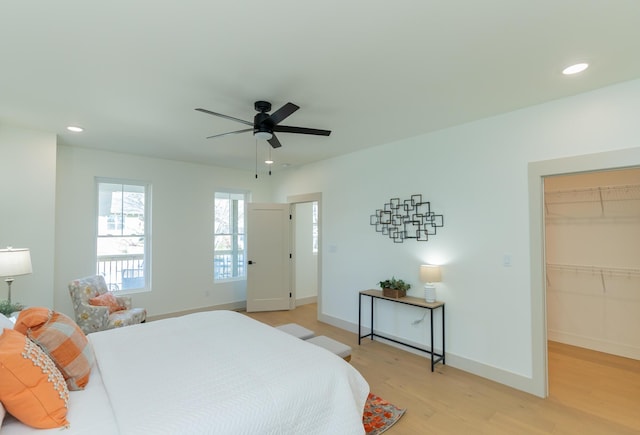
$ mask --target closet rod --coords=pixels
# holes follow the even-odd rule
[[[640,184],[632,184],[630,185],[604,186],[587,188],[554,190],[545,192],[545,203],[552,204],[565,203],[598,202],[616,200],[635,200],[640,199]]]
[[[551,270],[586,273],[601,274],[617,275],[640,276],[640,269],[632,268],[626,268],[604,267],[597,266],[577,265],[561,264],[547,263],[547,269]]]

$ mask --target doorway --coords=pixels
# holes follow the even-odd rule
[[[544,190],[547,333],[549,340],[611,354],[640,360],[640,290],[640,217],[640,167],[544,177]]]
[[[293,250],[294,254],[293,275],[292,279],[295,297],[295,306],[298,306],[317,302],[317,265],[318,243],[317,208],[317,201],[312,202],[296,203],[292,205],[293,223]]]
[[[621,150],[529,163],[528,167],[530,224],[530,257],[532,341],[532,376],[525,386],[526,390],[541,397],[548,397],[548,368],[546,294],[546,273],[544,249],[544,177],[565,174],[618,169],[640,167],[640,148],[630,148]]]
[[[292,281],[294,288],[295,299],[302,303],[317,302],[317,313],[316,318],[320,318],[322,311],[322,260],[322,194],[318,192],[308,194],[289,196],[286,201],[292,206],[294,218],[293,229],[294,263],[292,269]]]
[[[640,301],[640,188],[640,168],[632,168],[550,176],[544,179],[544,205],[549,394],[550,399],[572,409],[587,412],[597,410],[602,418],[625,425],[634,430],[640,429],[640,419],[636,416],[640,398],[635,392],[640,388]],[[608,406],[601,406],[604,397]]]

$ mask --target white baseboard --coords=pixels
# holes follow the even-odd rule
[[[595,338],[553,330],[547,330],[547,336],[548,340],[554,341],[566,344],[585,348],[633,359],[640,360],[640,348],[634,346],[617,343]]]
[[[317,303],[317,296],[310,296],[312,297],[300,298],[295,300],[296,306],[299,306],[308,304]]]
[[[185,315],[194,313],[201,312],[216,310],[246,310],[246,301],[239,301],[237,302],[217,305],[176,312],[169,313],[147,317],[147,321],[153,321]]]
[[[537,392],[534,386],[531,378],[469,359],[447,351],[445,355],[446,365],[456,368],[522,391],[542,397]],[[358,325],[341,319],[321,314],[319,320],[342,329],[358,334]],[[425,358],[430,360],[430,355],[424,352],[391,341],[376,337],[376,340],[397,348]],[[401,337],[397,337],[391,334],[383,333],[391,338],[406,342],[413,346],[429,348],[423,344],[414,342]],[[368,328],[362,328],[362,336],[370,331]],[[440,353],[437,347],[436,352]]]

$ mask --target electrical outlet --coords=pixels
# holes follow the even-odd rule
[[[508,253],[505,253],[503,256],[503,266],[506,267],[511,267],[512,265],[512,254]]]

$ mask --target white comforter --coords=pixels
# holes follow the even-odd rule
[[[237,313],[228,311],[212,311],[102,332],[89,335],[119,434],[293,434],[363,434],[362,413],[368,391],[368,384],[353,367],[332,353]],[[77,428],[70,414],[71,430],[61,432],[71,434]]]

